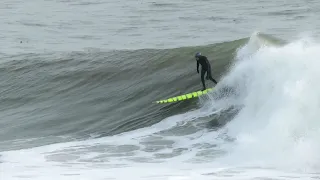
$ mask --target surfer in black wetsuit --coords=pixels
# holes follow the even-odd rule
[[[202,56],[200,52],[199,52],[197,53],[196,53],[195,57],[197,61],[197,73],[199,73],[199,64],[201,64],[201,79],[203,86],[203,87],[202,91],[206,89],[204,78],[205,73],[207,73],[206,77],[207,81],[209,79],[215,83],[216,85],[217,83],[217,81],[212,78],[211,71],[211,66],[206,56]]]

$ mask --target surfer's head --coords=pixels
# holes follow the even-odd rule
[[[198,59],[201,55],[200,51],[199,53],[198,51],[195,55],[195,58]]]

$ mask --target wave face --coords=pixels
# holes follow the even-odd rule
[[[194,59],[195,52],[200,51],[209,57],[213,67],[213,76],[218,80],[230,63],[237,48],[245,43],[247,39],[198,47],[185,47],[174,49],[157,50],[157,49],[128,50],[104,52],[97,51],[93,52],[82,52],[39,54],[26,54],[15,56],[8,56],[2,59],[0,75],[1,87],[0,105],[1,111],[1,122],[0,140],[34,138],[48,136],[71,136],[75,137],[96,136],[108,136],[152,125],[174,114],[185,112],[193,107],[197,107],[197,101],[193,101],[161,106],[151,103],[156,100],[200,89],[202,88],[200,77],[196,70],[196,63]],[[207,82],[208,87],[214,85]]]

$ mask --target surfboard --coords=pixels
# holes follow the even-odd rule
[[[156,101],[157,104],[170,103],[175,102],[182,101],[198,97],[204,95],[213,90],[212,88],[209,88],[203,91],[197,91],[189,93],[186,94],[173,97],[163,100]]]

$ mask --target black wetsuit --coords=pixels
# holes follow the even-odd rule
[[[217,81],[212,78],[211,71],[211,66],[206,56],[199,56],[197,60],[197,71],[199,74],[199,64],[201,64],[201,79],[203,86],[203,90],[207,89],[206,88],[204,80],[204,76],[207,71],[207,74],[206,79],[210,79],[212,81],[216,84],[217,84]]]

